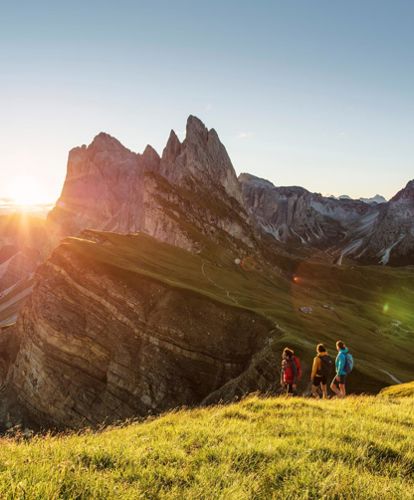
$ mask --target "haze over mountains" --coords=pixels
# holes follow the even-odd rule
[[[133,153],[110,135],[101,133],[89,144],[70,150],[66,177],[60,198],[40,228],[41,239],[20,240],[23,220],[1,231],[2,275],[8,276],[6,294],[0,297],[0,316],[8,325],[22,304],[21,290],[33,290],[14,326],[2,332],[2,374],[5,392],[1,413],[41,425],[64,427],[122,419],[179,406],[233,399],[253,390],[274,390],[280,349],[286,341],[308,357],[315,341],[331,342],[341,332],[357,347],[360,364],[355,371],[360,390],[377,390],[393,380],[412,380],[412,365],[404,360],[414,348],[411,338],[414,327],[410,304],[414,298],[413,273],[414,256],[414,180],[386,203],[324,197],[299,187],[280,187],[248,174],[237,176],[225,148],[214,129],[208,130],[197,117],[188,117],[185,140],[181,143],[173,130],[161,155],[148,145],[142,154]],[[388,353],[382,369],[373,366],[369,356]],[[28,269],[19,261],[19,273],[13,271],[13,261],[23,255]],[[383,314],[384,302],[395,307],[392,318]],[[38,252],[34,261],[23,250],[27,247]],[[299,276],[303,285],[292,284],[292,277]],[[307,305],[308,317],[300,311]]]

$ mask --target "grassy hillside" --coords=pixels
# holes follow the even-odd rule
[[[381,395],[389,397],[397,398],[404,397],[414,397],[414,382],[410,382],[403,384],[399,384],[392,386],[386,388],[381,391]]]
[[[414,299],[414,268],[393,268],[374,266],[332,265],[325,262],[318,256],[301,260],[284,256],[281,262],[282,272],[277,268],[261,268],[253,255],[243,259],[241,266],[233,263],[237,256],[217,247],[211,246],[201,254],[195,255],[159,242],[146,235],[122,235],[93,232],[105,242],[96,243],[90,239],[68,238],[64,244],[85,257],[103,266],[105,270],[133,284],[137,275],[145,275],[173,286],[183,288],[232,306],[250,309],[273,320],[279,327],[274,340],[281,349],[286,345],[292,345],[302,357],[305,370],[309,370],[316,343],[323,341],[333,351],[335,341],[340,338],[350,346],[356,360],[356,369],[351,380],[354,390],[377,390],[393,382],[413,380],[414,374],[414,316],[411,309]],[[309,314],[299,311],[304,306],[313,308]]]
[[[274,498],[307,499],[317,498],[412,499],[414,495],[414,398],[361,397],[339,400],[321,401],[299,398],[290,399],[280,398],[262,399],[251,397],[239,403],[226,406],[173,412],[153,420],[105,430],[99,433],[86,432],[78,435],[36,437],[28,440],[11,438],[0,440],[0,498],[28,499],[169,499],[265,499]]]

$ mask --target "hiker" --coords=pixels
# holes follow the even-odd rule
[[[286,393],[291,396],[296,392],[297,383],[301,378],[302,373],[301,366],[299,359],[294,355],[294,351],[291,349],[286,347],[283,351],[282,357],[281,372],[281,385],[286,388]]]
[[[327,350],[323,344],[318,344],[316,348],[317,356],[314,358],[313,363],[311,375],[312,389],[311,387],[312,396],[319,398],[320,396],[318,391],[321,389],[323,399],[326,399],[328,396],[327,386],[328,382],[333,370],[333,362],[332,358],[328,354]]]
[[[353,358],[345,344],[340,340],[336,342],[336,346],[338,353],[337,357],[335,362],[336,374],[330,386],[331,389],[338,397],[343,398],[346,396],[346,378],[348,374],[352,371],[354,363]]]

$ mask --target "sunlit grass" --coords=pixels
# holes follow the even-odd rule
[[[318,401],[300,398],[295,399],[250,397],[242,402],[226,406],[172,412],[154,420],[106,430],[99,433],[86,432],[76,435],[37,437],[27,441],[2,439],[0,449],[0,498],[55,499],[116,499],[158,498],[225,499],[278,498],[301,499],[317,498],[412,499],[414,494],[414,399],[410,398],[354,397],[344,400]]]

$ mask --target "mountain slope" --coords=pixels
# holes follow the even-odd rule
[[[270,321],[245,308],[236,306],[230,294],[217,301],[216,285],[209,281],[209,262],[177,248],[160,243],[147,236],[126,236],[102,233],[89,233],[89,239],[69,239],[60,246],[37,272],[34,290],[16,325],[15,333],[20,343],[20,349],[11,367],[8,390],[17,396],[19,408],[26,410],[28,421],[41,426],[73,427],[141,416],[186,404],[197,404],[213,391],[244,371],[253,354],[261,349],[274,326]],[[200,286],[197,280],[206,275]]]
[[[267,267],[251,265],[252,259],[245,259],[240,266],[235,264],[233,253],[220,247],[196,255],[158,241],[144,234],[126,235],[87,231],[79,238],[67,238],[37,273],[33,294],[18,320],[15,333],[21,345],[8,377],[9,394],[18,394],[18,407],[24,409],[22,416],[40,425],[77,426],[121,419],[161,411],[184,404],[207,402],[228,401],[255,390],[267,391],[277,389],[280,352],[285,345],[293,346],[302,359],[305,372],[303,387],[305,391],[315,344],[323,340],[330,348],[340,336],[349,344],[356,359],[356,368],[350,380],[350,389],[356,391],[375,391],[396,379],[406,381],[414,377],[411,360],[414,353],[412,338],[414,327],[411,305],[414,298],[414,270],[371,267],[352,268],[332,266],[318,260],[290,262],[296,269],[296,280],[289,280]],[[301,312],[303,305],[311,309],[311,314]]]

